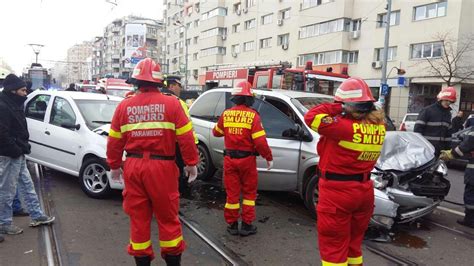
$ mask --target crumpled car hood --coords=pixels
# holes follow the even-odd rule
[[[412,132],[388,131],[386,135],[381,154],[375,166],[375,168],[383,171],[392,170],[404,171],[420,167],[434,159],[434,154],[435,150],[432,144],[424,138],[421,134]]]

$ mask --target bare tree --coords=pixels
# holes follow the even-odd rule
[[[442,45],[442,52],[441,57],[431,58],[424,58],[429,65],[425,68],[432,74],[439,77],[446,82],[448,86],[452,86],[461,83],[467,79],[474,79],[474,58],[470,58],[474,53],[474,36],[463,36],[456,40],[451,37],[450,33],[439,33],[435,35],[435,39],[441,41]]]

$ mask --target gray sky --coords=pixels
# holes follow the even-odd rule
[[[55,63],[45,60],[65,60],[67,49],[75,44],[92,39],[96,36],[102,36],[105,26],[117,18],[133,14],[155,19],[161,19],[163,14],[163,0],[109,0],[117,3],[117,6],[108,3],[104,0],[1,0],[0,25],[1,29],[0,48],[0,57],[13,69],[16,74],[21,74],[22,69],[35,61],[35,55],[31,47],[26,44],[35,43],[46,45],[41,50],[38,62],[47,67],[52,67]]]

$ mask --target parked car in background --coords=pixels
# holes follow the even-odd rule
[[[400,125],[399,131],[414,131],[414,127],[418,116],[418,113],[407,113],[404,117]]]
[[[99,81],[97,85],[97,90],[99,90],[99,92],[102,87],[107,95],[112,95],[119,96],[124,98],[125,96],[128,92],[133,90],[133,85],[129,84],[127,84],[125,79],[107,78],[106,78],[99,80]]]
[[[106,139],[114,111],[123,98],[92,93],[81,93],[66,91],[42,91],[36,90],[28,96],[25,106],[25,112],[30,135],[31,153],[25,157],[29,160],[64,173],[79,177],[81,188],[89,196],[93,198],[104,198],[114,189],[122,189],[122,183],[112,182],[108,173],[109,169],[105,161],[106,155]]]

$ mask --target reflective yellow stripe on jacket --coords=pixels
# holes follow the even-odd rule
[[[214,129],[218,132],[223,135],[225,134],[223,130],[219,128],[217,124],[216,125]]]
[[[333,263],[322,260],[322,266],[347,266],[348,264],[348,262],[347,261],[342,263]]]
[[[262,136],[265,136],[266,134],[264,130],[262,130],[257,132],[256,132],[251,135],[252,137],[252,139],[254,139],[258,138]]]
[[[122,126],[121,127],[121,133],[124,133],[129,131],[145,129],[166,129],[175,130],[175,124],[170,122],[144,122],[142,123],[130,124],[126,124]]]
[[[360,264],[360,266],[363,262],[363,260],[362,256],[358,256],[360,257],[348,257],[348,264],[356,264],[356,265]]]
[[[244,199],[242,203],[244,205],[251,206],[255,206],[255,202],[254,200],[250,200]]]
[[[311,129],[312,129],[317,132],[319,128],[321,121],[324,117],[328,116],[328,114],[319,114],[317,115],[316,115],[311,124]]]
[[[347,149],[355,151],[364,152],[380,152],[382,148],[382,145],[373,144],[369,144],[355,143],[349,141],[345,141],[341,140],[343,141],[339,141],[338,145]]]
[[[229,203],[226,203],[225,206],[225,208],[230,209],[238,209],[240,208],[240,204],[238,203],[233,204]]]
[[[114,138],[121,139],[122,137],[122,136],[121,132],[115,131],[112,129],[110,129],[109,132],[109,136]]]
[[[224,122],[224,127],[227,128],[227,127],[242,128],[251,129],[251,127],[252,125],[247,123],[243,123],[229,122]]]

